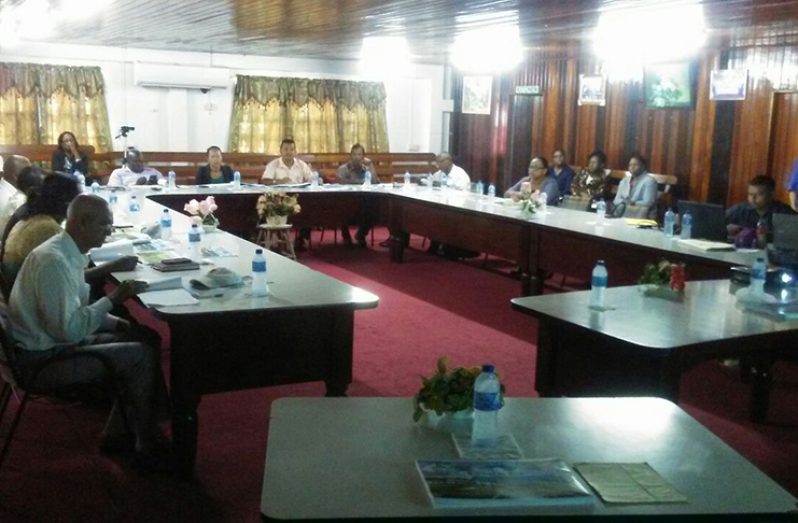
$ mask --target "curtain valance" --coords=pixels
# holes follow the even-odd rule
[[[48,97],[61,90],[71,97],[92,97],[104,94],[104,82],[100,67],[81,67],[40,64],[16,63],[0,63],[0,96],[15,88],[23,96],[29,96],[35,93]]]
[[[294,103],[298,105],[304,105],[311,101],[322,104],[329,100],[337,105],[351,109],[359,104],[369,110],[378,109],[384,103],[386,96],[384,84],[380,82],[367,82],[321,79],[257,77],[238,75],[235,91],[235,99],[245,103],[252,101],[265,105],[272,101],[276,101],[280,104]]]

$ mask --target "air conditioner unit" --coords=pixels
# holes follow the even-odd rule
[[[134,81],[137,86],[195,89],[227,88],[232,85],[229,69],[218,68],[140,63],[134,63]]]

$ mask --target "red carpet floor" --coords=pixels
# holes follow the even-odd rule
[[[95,444],[105,413],[80,406],[33,404],[26,413],[0,476],[0,521],[258,521],[270,402],[283,396],[320,396],[325,391],[321,382],[206,396],[200,407],[200,443],[196,479],[192,482],[137,474],[121,459],[112,459],[99,454]],[[409,396],[419,387],[418,374],[431,374],[438,356],[447,355],[453,365],[474,365],[489,361],[496,363],[510,396],[534,396],[534,321],[510,309],[509,299],[518,295],[519,286],[515,279],[479,268],[481,261],[453,262],[410,249],[404,264],[390,264],[385,248],[353,249],[327,243],[299,257],[304,264],[380,296],[379,308],[356,313],[352,396]],[[798,494],[798,366],[778,364],[769,422],[761,426],[746,421],[748,386],[741,384],[736,370],[708,363],[691,370],[684,379],[684,407],[700,421],[794,494]],[[385,238],[385,230],[380,230],[376,240]]]

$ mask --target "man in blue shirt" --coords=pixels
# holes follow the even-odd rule
[[[760,219],[764,220],[769,242],[772,237],[772,217],[773,213],[795,214],[791,207],[779,201],[773,199],[773,194],[775,190],[775,180],[769,176],[761,175],[755,177],[749,182],[747,200],[726,210],[727,233],[731,239],[745,229],[756,229]]]

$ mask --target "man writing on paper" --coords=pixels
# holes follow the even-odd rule
[[[160,183],[164,182],[164,177],[158,170],[144,165],[143,156],[139,150],[133,147],[129,147],[124,154],[124,166],[113,171],[110,176],[108,182],[108,186],[158,185]]]
[[[17,361],[23,381],[29,379],[39,366],[64,353],[95,352],[109,362],[126,404],[123,411],[115,405],[104,431],[104,445],[120,441],[125,437],[123,417],[127,413],[132,426],[135,452],[134,464],[145,470],[156,471],[168,470],[169,460],[159,447],[160,433],[157,416],[167,411],[167,397],[160,366],[160,354],[158,348],[137,341],[129,322],[109,314],[114,304],[120,304],[143,290],[143,282],[125,281],[106,297],[89,304],[89,287],[84,278],[88,249],[100,246],[111,231],[113,216],[107,203],[99,196],[84,194],[76,197],[68,208],[65,231],[49,239],[30,253],[21,268],[9,300],[10,334],[18,343]],[[87,358],[83,360],[73,359],[52,363],[36,377],[36,387],[51,388],[92,381],[105,375],[106,368],[99,359]]]

